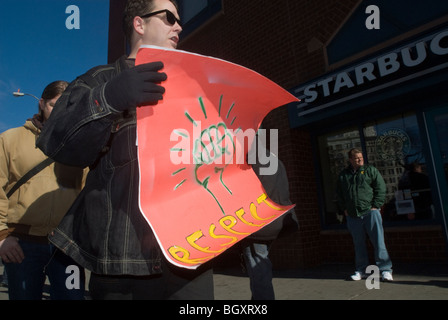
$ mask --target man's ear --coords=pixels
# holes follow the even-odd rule
[[[137,16],[135,18],[134,16],[133,25],[134,29],[137,33],[137,34],[141,36],[144,32],[144,28],[145,22],[141,17]]]

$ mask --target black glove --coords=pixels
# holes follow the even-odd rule
[[[107,102],[115,109],[119,111],[124,111],[139,106],[156,104],[158,101],[163,99],[164,88],[157,83],[167,80],[167,75],[158,71],[163,68],[163,62],[153,62],[151,63],[143,64],[124,71],[107,83],[105,87],[105,97]]]

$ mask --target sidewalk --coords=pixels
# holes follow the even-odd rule
[[[353,272],[353,267],[349,265],[337,265],[323,265],[315,268],[283,271],[274,271],[273,283],[277,300],[448,300],[448,264],[442,264],[396,264],[393,273],[394,281],[389,283],[380,282],[379,289],[367,289],[365,280],[357,281],[351,281],[349,277]],[[249,279],[241,271],[233,270],[233,272],[215,272],[215,299],[231,300],[250,299]]]
[[[353,271],[351,265],[337,264],[333,265],[323,265],[315,268],[291,270],[275,270],[273,282],[277,300],[448,300],[448,264],[395,264],[394,269],[394,281],[390,283],[381,282],[379,289],[367,289],[365,280],[357,281],[349,281],[349,276]],[[250,300],[251,296],[248,277],[237,267],[215,270],[214,282],[215,288],[215,300],[227,300],[231,301],[244,300]],[[8,300],[7,288],[0,286],[0,300]],[[0,264],[0,278],[4,267]],[[48,299],[48,289],[46,292],[43,299]]]

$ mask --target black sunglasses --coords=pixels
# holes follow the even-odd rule
[[[167,20],[170,25],[174,25],[177,22],[181,27],[181,21],[178,19],[176,17],[172,12],[166,9],[162,10],[161,10],[150,13],[140,16],[142,18],[147,18],[165,12]]]

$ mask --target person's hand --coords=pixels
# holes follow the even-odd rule
[[[8,263],[21,263],[25,257],[22,249],[19,243],[19,239],[13,236],[10,236],[5,239],[1,241],[0,242],[0,256],[3,262]]]
[[[125,70],[107,83],[105,89],[105,97],[107,102],[115,109],[119,111],[124,111],[139,106],[156,104],[158,101],[163,99],[164,88],[159,84],[167,79],[167,74],[158,71],[164,67],[163,62],[154,62],[140,65],[133,68]]]

